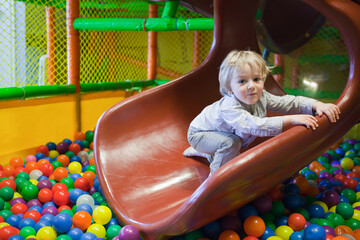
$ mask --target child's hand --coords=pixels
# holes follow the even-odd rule
[[[311,128],[312,130],[316,130],[319,125],[317,120],[314,116],[310,115],[303,114],[300,114],[296,115],[287,115],[283,116],[283,124],[284,126],[293,125],[304,125],[308,128]]]
[[[335,122],[339,119],[340,109],[336,105],[329,103],[323,103],[319,101],[318,101],[313,104],[313,108],[320,117],[324,114],[329,118],[330,122]]]

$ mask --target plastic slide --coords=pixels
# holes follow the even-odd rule
[[[106,111],[99,120],[95,132],[95,151],[96,165],[101,188],[110,206],[119,219],[125,224],[130,224],[139,229],[145,239],[161,239],[191,231],[233,211],[264,193],[294,174],[330,147],[360,120],[360,47],[358,43],[360,36],[360,5],[350,0],[307,0],[303,1],[334,23],[340,31],[347,48],[350,64],[348,81],[342,94],[336,103],[341,109],[341,119],[333,125],[325,117],[319,118],[319,128],[314,132],[301,126],[294,127],[247,150],[229,162],[208,178],[209,168],[205,159],[183,158],[182,153],[188,146],[186,135],[189,123],[205,106],[220,98],[217,78],[219,65],[227,53],[233,49],[250,49],[258,51],[255,19],[259,0],[215,0],[213,5],[215,21],[214,41],[208,57],[197,69],[178,79],[131,97],[120,102]],[[285,94],[270,76],[266,82],[266,89],[275,94]]]

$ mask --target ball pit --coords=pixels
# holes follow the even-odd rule
[[[141,238],[140,233],[133,225],[120,226],[104,198],[97,178],[92,149],[93,131],[84,133],[75,133],[74,140],[66,139],[58,143],[49,142],[36,148],[36,152],[23,158],[15,157],[10,160],[8,165],[0,166],[0,239],[44,239],[65,240],[106,239],[137,240]],[[294,176],[236,211],[212,222],[195,231],[173,238],[177,240],[215,239],[226,240],[283,240],[360,239],[360,140],[349,139],[324,153]]]

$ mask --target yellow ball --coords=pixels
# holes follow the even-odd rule
[[[18,198],[22,198],[22,195],[18,192],[14,192],[14,194],[13,199]]]
[[[360,206],[360,202],[357,202],[353,203],[352,207],[354,208]],[[358,196],[359,191],[357,194]],[[359,196],[358,198],[360,198]]]
[[[329,211],[329,212],[336,213],[336,206],[334,206],[330,208]]]
[[[290,236],[294,231],[292,228],[286,225],[282,225],[282,226],[277,227],[275,231],[275,235],[285,240],[289,240]]]
[[[36,235],[36,238],[39,240],[55,240],[57,238],[57,234],[55,230],[51,227],[47,226],[39,229]]]
[[[360,221],[360,210],[354,209],[354,213],[352,217],[352,218],[356,219]]]
[[[329,211],[328,207],[324,202],[320,201],[316,201],[312,204],[317,204],[321,206],[323,208],[325,213],[327,213]]]
[[[354,167],[354,163],[352,159],[347,157],[344,157],[341,161],[340,163],[341,167],[345,169],[350,170]]]
[[[59,156],[59,152],[55,150],[50,150],[49,152],[49,156],[50,158],[54,158],[58,156]]]
[[[71,162],[68,166],[68,169],[70,174],[78,173],[82,172],[82,167],[81,163],[80,163],[76,161],[73,161],[75,162]]]
[[[29,238],[36,239],[37,239],[36,236],[32,235],[28,235],[30,236],[26,237],[26,239],[31,239]]]
[[[112,213],[109,207],[105,206],[97,206],[94,210],[92,216],[95,222],[99,224],[104,225],[110,222],[112,215]]]
[[[104,226],[100,224],[95,223],[95,224],[90,225],[88,229],[87,228],[87,232],[90,232],[94,234],[99,238],[105,238],[106,234],[106,230]]]
[[[34,179],[30,179],[29,181],[35,185],[36,187],[38,183],[38,181]]]
[[[11,225],[5,222],[1,222],[3,223],[0,223],[0,230],[2,227],[9,226]]]
[[[283,238],[276,236],[272,236],[268,238],[266,239],[268,240],[285,240]]]

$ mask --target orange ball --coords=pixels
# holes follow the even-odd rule
[[[60,162],[61,164],[62,162],[63,167],[67,167],[69,165],[70,161],[69,157],[67,155],[63,154],[62,154],[58,156],[56,160]]]
[[[3,171],[4,171],[6,176],[9,177],[13,176],[13,175],[15,168],[11,165],[7,165],[3,166]]]
[[[86,171],[84,172],[82,177],[86,178],[88,181],[90,186],[93,186],[94,184],[94,180],[96,176],[96,174],[94,172],[90,171]]]
[[[46,163],[51,163],[46,159],[40,159],[38,162],[39,167],[40,166]]]
[[[81,140],[81,141],[86,139],[86,135],[84,133],[80,132],[76,132],[74,138],[76,140]]]
[[[9,165],[12,165],[14,168],[21,167],[23,166],[24,162],[20,157],[16,157],[12,158],[9,162]]]
[[[91,225],[92,219],[91,215],[88,212],[84,211],[79,211],[74,214],[72,219],[73,221],[73,226],[78,228],[84,231],[85,230]],[[241,238],[237,239],[240,240],[240,239]]]
[[[353,235],[353,230],[349,227],[345,225],[340,225],[338,226],[334,229],[337,236],[344,234],[348,234]]]
[[[13,175],[15,178],[17,175],[18,174],[21,172],[29,173],[28,170],[23,167],[18,167],[14,170]]]
[[[225,230],[227,231],[223,231],[220,235],[218,239],[219,240],[240,240],[240,237],[239,236],[235,231],[231,230]]]
[[[265,224],[263,220],[263,219],[257,216],[251,216],[247,218],[244,223],[244,230],[247,235],[258,237],[262,236],[265,231]]]
[[[334,238],[335,237],[330,234],[326,234],[326,239],[324,240],[330,240]]]
[[[28,210],[28,208],[26,204],[22,203],[18,203],[14,204],[12,207],[11,205],[10,211],[14,214],[20,214],[18,213],[25,214]]]
[[[360,174],[360,166],[354,166],[352,170],[354,172],[358,174],[359,176]]]
[[[90,150],[93,150],[93,147],[94,143],[92,141],[89,146]]]
[[[55,169],[53,175],[54,175],[54,179],[58,182],[59,182],[64,178],[68,177],[68,172],[66,168],[64,167],[59,167]]]
[[[40,202],[44,203],[49,202],[52,200],[53,196],[53,191],[48,188],[44,188],[40,190],[38,194],[38,198]]]
[[[342,236],[337,236],[333,238],[331,239],[333,240],[349,240],[349,238]]]
[[[40,165],[38,169],[43,173],[43,175],[48,177],[53,173],[54,169],[52,164],[48,162],[46,163],[44,163]]]
[[[318,161],[314,161],[309,164],[309,169],[313,171],[315,170],[315,168],[322,166]]]
[[[298,213],[294,213],[290,215],[288,219],[288,225],[295,231],[299,231],[305,228],[306,220],[304,216]]]
[[[27,218],[31,218],[32,219],[36,222],[38,222],[40,220],[41,216],[41,214],[36,210],[31,210],[29,211],[28,211],[24,214],[23,219]]]
[[[26,170],[27,168],[28,172],[31,172],[33,170],[38,169],[39,165],[38,162],[28,162],[25,167]]]
[[[283,197],[282,191],[279,189],[283,186],[282,185],[278,185],[278,186],[274,188],[267,193],[265,194],[268,195],[271,199],[273,201],[277,201],[282,199]]]
[[[81,150],[81,148],[79,144],[75,143],[71,143],[69,147],[69,151],[73,152],[76,156]]]
[[[310,186],[306,192],[303,194],[306,196],[312,196],[316,197],[320,192],[318,188],[315,186]]]
[[[95,161],[94,157],[89,160],[89,165],[95,165]]]
[[[246,236],[246,237],[241,240],[258,240],[258,238],[253,236]]]
[[[304,176],[300,174],[301,175],[296,176],[293,180],[293,183],[297,185],[299,187],[300,191],[302,194],[306,192],[309,188],[309,185],[308,180],[304,177],[306,176]]]

